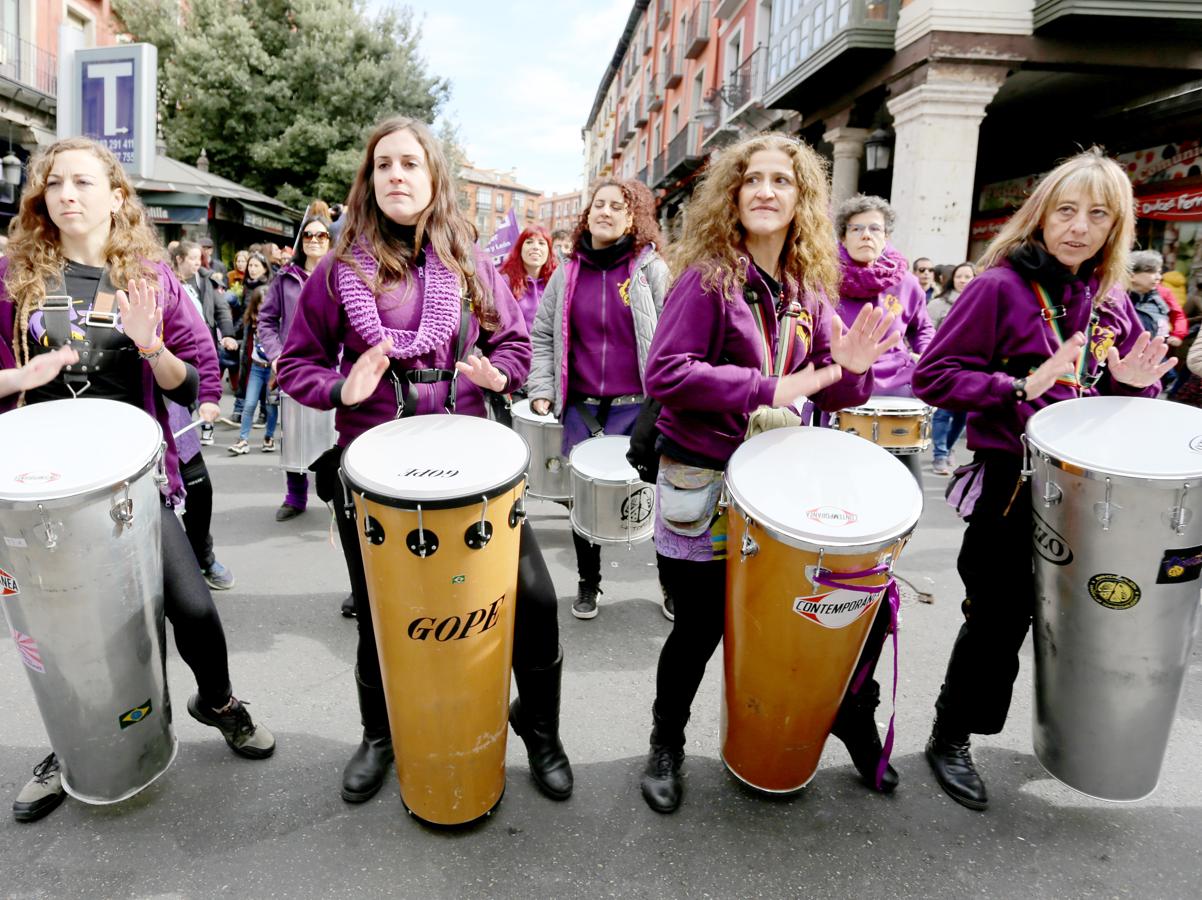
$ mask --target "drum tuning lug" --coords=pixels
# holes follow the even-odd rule
[[[1049,508],[1054,505],[1060,503],[1063,498],[1063,492],[1057,485],[1049,480],[1045,484],[1041,499],[1045,508]]]
[[[166,452],[167,448],[165,440],[160,445],[159,453],[156,462],[154,475],[152,476],[155,484],[161,487],[167,485],[169,480],[166,470]]]
[[[525,492],[515,501],[508,517],[508,522],[510,529],[515,528],[526,519]]]
[[[41,528],[42,538],[45,548],[49,550],[53,550],[57,547],[57,543],[60,536],[61,522],[52,522],[49,517],[48,513],[42,505],[38,504],[38,509],[41,521]]]
[[[110,516],[117,525],[122,526],[127,526],[133,523],[134,517],[133,502],[129,495],[129,483],[125,482],[122,487],[123,493],[122,499],[116,501],[110,510]]]
[[[1095,515],[1101,523],[1104,531],[1108,533],[1113,516],[1113,512],[1122,508],[1111,502],[1112,489],[1112,483],[1110,478],[1107,478],[1104,500],[1094,504],[1094,511]]]
[[[741,559],[744,560],[750,557],[757,555],[759,551],[759,546],[750,534],[745,533],[742,539],[741,546]]]
[[[1184,534],[1186,527],[1192,519],[1192,511],[1186,507],[1185,503],[1189,488],[1188,482],[1182,488],[1178,495],[1176,504],[1168,513],[1168,524],[1177,535]]]
[[[364,516],[364,525],[363,529],[364,535],[372,545],[377,546],[383,543],[385,539],[385,534],[380,522],[370,515]]]
[[[481,549],[487,545],[491,539],[493,532],[492,525],[486,519],[488,504],[487,497],[482,497],[483,505],[480,521],[470,526],[465,533],[465,544],[472,549]]]
[[[421,558],[429,557],[436,552],[439,546],[439,539],[435,533],[427,529],[414,529],[406,537],[406,547],[411,553]]]

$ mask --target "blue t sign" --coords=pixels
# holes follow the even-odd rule
[[[137,136],[135,132],[135,62],[131,59],[121,60],[84,62],[81,68],[81,120],[83,134],[105,145],[125,165],[133,163]]]

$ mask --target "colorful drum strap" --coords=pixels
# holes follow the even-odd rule
[[[762,360],[762,374],[769,376],[774,374],[779,377],[790,371],[794,345],[794,329],[801,312],[801,305],[795,300],[788,302],[778,324],[776,353],[774,354],[771,340],[768,334],[767,319],[765,306],[760,300],[748,302],[761,340]]]
[[[1085,389],[1092,388],[1100,378],[1104,367],[1104,363],[1099,363],[1094,372],[1089,372],[1089,361],[1092,356],[1091,348],[1099,323],[1099,315],[1096,307],[1091,304],[1091,312],[1086,335],[1086,345],[1082,348],[1074,374],[1058,378],[1055,383],[1072,388],[1080,395]],[[1050,295],[1044,286],[1033,279],[1030,283],[1040,306],[1040,314],[1051,330],[1058,346],[1063,346],[1065,337],[1057,320],[1067,315],[1065,306],[1052,304]]]

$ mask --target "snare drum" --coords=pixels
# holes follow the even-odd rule
[[[1198,616],[1202,566],[1202,409],[1149,398],[1094,397],[1057,402],[1037,412],[1028,422],[1026,439],[1031,451],[1036,597],[1034,633],[1035,755],[1052,777],[1089,796],[1112,801],[1139,800],[1155,790],[1190,661]]]
[[[156,420],[128,403],[97,398],[42,402],[0,415],[0,592],[8,625],[62,770],[63,788],[73,797],[96,805],[126,800],[156,780],[173,761],[177,746],[164,667],[165,658],[160,496],[156,477],[163,455],[163,434]]]
[[[864,405],[839,411],[831,415],[831,427],[843,431],[857,434],[896,455],[918,454],[929,448],[931,441],[931,424],[933,409],[918,399],[887,396],[874,396]]]
[[[335,410],[319,410],[304,406],[281,391],[280,395],[283,436],[281,451],[281,467],[285,472],[306,473],[313,462],[335,444]]]
[[[529,399],[525,399],[512,404],[513,429],[527,442],[531,452],[531,463],[529,475],[529,495],[537,498],[563,502],[571,499],[571,487],[568,464],[562,455],[563,427],[553,415],[538,415],[531,411]]]
[[[343,456],[342,476],[353,497],[403,802],[416,817],[440,825],[463,825],[491,812],[503,794],[515,600],[528,447],[512,430],[484,418],[450,415],[430,415],[386,422],[367,431],[352,443]]]
[[[630,438],[623,435],[602,435],[579,443],[570,453],[572,499],[571,524],[578,534],[595,544],[637,543],[653,537],[655,488],[643,481],[626,459]]]
[[[854,436],[828,429],[788,428],[765,432],[743,443],[730,459],[725,477],[729,496],[727,586],[721,743],[723,760],[732,773],[748,785],[767,792],[788,793],[804,787],[812,777],[896,561],[922,513],[922,493],[904,465],[884,450]],[[843,573],[873,573],[839,579],[849,584],[881,588],[870,593],[825,586],[814,580]]]

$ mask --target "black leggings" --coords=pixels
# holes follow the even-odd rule
[[[669,721],[682,723],[688,718],[695,695],[704,676],[707,663],[723,637],[725,620],[726,561],[689,561],[670,558],[657,554],[660,580],[675,601],[673,628],[661,651],[657,671],[655,708],[659,716]],[[872,675],[888,632],[891,616],[889,606],[882,599],[854,671],[858,672],[866,664],[870,665],[869,674],[855,695],[848,693],[843,702],[845,706],[862,700],[875,707],[880,688]]]
[[[177,649],[196,679],[201,698],[205,705],[218,710],[229,701],[231,691],[226,643],[222,624],[211,594],[200,572],[192,547],[176,514],[164,506],[161,510],[161,538],[164,590],[165,615],[172,625]]]
[[[533,530],[528,521],[523,521],[521,528],[515,620],[513,667],[522,671],[552,665],[559,655],[558,613],[556,592]],[[382,681],[356,520],[352,506],[348,506],[340,490],[334,501],[339,535],[350,576],[356,610],[359,636],[356,659],[360,681],[369,686],[380,686]]]
[[[212,537],[210,531],[213,502],[213,490],[211,481],[202,453],[197,453],[193,458],[180,464],[180,474],[187,492],[183,524],[197,563],[202,571],[209,569],[215,561]]]

